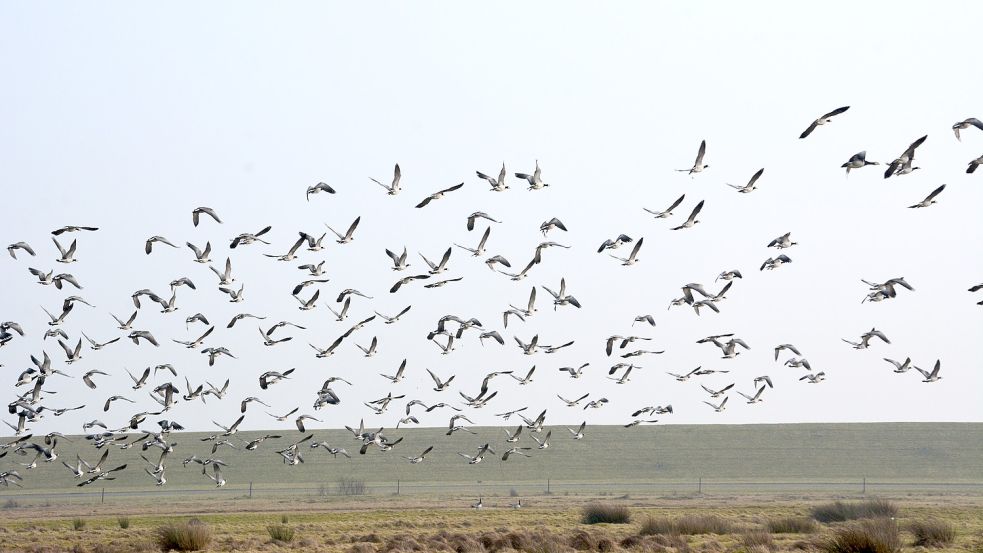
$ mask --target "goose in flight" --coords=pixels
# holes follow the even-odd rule
[[[862,279],[861,281],[868,286],[871,291],[863,301],[873,301],[875,302],[896,297],[897,293],[896,286],[900,286],[914,292],[914,288],[902,277],[889,279],[889,280],[883,283],[875,283]]]
[[[891,344],[891,342],[884,333],[873,327],[871,330],[862,334],[859,342],[854,342],[844,339],[843,341],[851,345],[856,349],[867,349],[870,345],[869,343],[872,338],[877,337],[887,344]]]
[[[108,412],[108,411],[111,406],[113,402],[121,400],[126,401],[130,403],[135,403],[134,401],[122,396],[117,395],[113,395],[106,400],[104,404],[104,412]]]
[[[335,194],[336,190],[326,183],[324,182],[319,182],[314,185],[307,188],[306,193],[306,198],[309,203],[310,199],[311,194],[317,194],[323,192],[330,194]]]
[[[892,359],[884,358],[884,360],[892,364],[896,368],[893,372],[901,374],[906,372],[912,368],[911,359],[910,357],[907,357],[904,362],[899,362]]]
[[[969,292],[976,292],[982,290],[983,290],[983,284],[979,284],[973,286],[968,289]],[[983,301],[981,301],[976,304],[979,305],[983,305]]]
[[[515,443],[519,441],[520,436],[522,432],[523,426],[519,425],[514,433],[510,433],[508,429],[503,429],[506,435],[505,441],[508,443]]]
[[[417,208],[422,208],[428,205],[431,201],[443,198],[445,194],[454,191],[458,190],[464,186],[464,182],[459,183],[459,184],[443,189],[428,196],[415,206]]]
[[[767,374],[762,376],[756,377],[753,381],[754,385],[756,386],[762,382],[766,383],[769,388],[775,388],[771,379]]]
[[[230,352],[227,348],[223,347],[208,347],[210,348],[205,348],[200,351],[201,354],[208,354],[208,363],[210,367],[214,365],[216,360],[219,356],[224,355],[237,359],[237,357]]]
[[[629,266],[633,265],[640,260],[637,255],[644,241],[644,237],[638,239],[633,248],[630,254],[627,258],[623,258],[609,254],[612,257],[621,261],[622,266]]]
[[[807,374],[800,378],[799,377],[799,381],[807,380],[811,384],[817,384],[825,380],[825,373],[822,371],[819,372],[814,374]]]
[[[248,245],[256,242],[260,242],[269,246],[270,243],[260,238],[262,236],[266,234],[271,230],[272,226],[267,226],[255,233],[242,233],[232,239],[230,243],[230,248],[234,249],[240,245]]]
[[[907,207],[911,208],[924,208],[936,203],[935,198],[945,189],[946,185],[942,183],[942,185],[933,190],[929,195],[925,197],[922,201]]]
[[[153,244],[158,243],[165,244],[173,248],[177,249],[178,247],[169,241],[164,237],[155,235],[146,240],[145,245],[145,253],[148,255],[152,253],[153,248]]]
[[[448,388],[453,380],[456,375],[451,374],[451,377],[446,380],[441,380],[434,372],[427,368],[427,372],[430,373],[430,376],[433,380],[434,386],[433,391],[438,392],[442,392]]]
[[[485,455],[489,453],[496,454],[492,449],[488,443],[486,443],[478,449],[477,454],[473,456],[463,453],[458,452],[458,455],[468,459],[468,463],[473,465],[482,462]],[[480,508],[481,504],[480,498],[478,504],[478,508]]]
[[[504,275],[509,276],[512,281],[518,281],[522,280],[527,276],[529,271],[537,264],[535,256],[520,272],[516,273],[511,273],[503,271],[499,271]]]
[[[789,367],[796,368],[802,367],[809,371],[812,371],[811,365],[806,358],[794,358],[794,357],[785,361],[784,365]]]
[[[270,336],[268,331],[264,331],[263,327],[258,327],[259,332],[263,340],[264,346],[274,346],[274,345],[292,340],[292,337],[289,336],[284,338],[278,339],[274,339]]]
[[[21,250],[27,252],[31,257],[36,256],[36,254],[32,247],[26,242],[21,241],[21,242],[14,243],[7,246],[7,250],[9,254],[13,259],[17,259],[16,254],[16,250]]]
[[[679,206],[685,198],[685,194],[683,194],[669,206],[666,210],[662,211],[656,211],[648,209],[643,207],[643,210],[651,214],[656,218],[667,218],[672,215],[673,210]]]
[[[390,257],[394,264],[393,271],[401,271],[405,269],[410,266],[407,262],[407,250],[404,245],[404,249],[401,255],[397,255],[397,254],[388,249],[385,249],[385,252],[389,258]]]
[[[225,486],[227,482],[224,478],[220,467],[220,463],[216,462],[212,462],[212,474],[207,474],[207,465],[203,464],[203,470],[202,474],[209,478],[211,480],[215,482],[217,489]]]
[[[85,480],[78,484],[77,487],[82,487],[91,484],[100,480],[115,480],[115,477],[111,476],[112,474],[126,469],[127,465],[123,464],[114,468],[100,472]]]
[[[600,246],[597,251],[597,253],[601,253],[607,249],[616,249],[624,244],[633,242],[632,238],[624,234],[620,234],[614,239],[606,239]]]
[[[653,420],[644,420],[636,419],[622,426],[625,428],[632,428],[640,425],[643,423],[657,423],[658,421],[657,419]]]
[[[960,130],[964,130],[969,128],[972,126],[982,131],[983,131],[983,122],[976,118],[971,117],[956,123],[951,127],[957,140],[961,141]]]
[[[731,281],[736,278],[743,279],[742,273],[738,270],[728,270],[730,271],[725,271],[719,274],[715,281],[715,282],[719,280]]]
[[[371,342],[368,348],[362,346],[356,343],[356,345],[363,353],[365,357],[371,357],[376,353],[377,349],[378,342],[377,337],[373,337]]]
[[[459,277],[437,281],[429,284],[424,285],[424,289],[425,288],[429,289],[442,287],[449,283],[461,281],[464,277]]]
[[[206,244],[204,249],[200,249],[196,246],[190,242],[186,242],[186,246],[192,250],[195,255],[195,262],[200,263],[209,263],[210,261],[211,246],[209,240]]]
[[[149,331],[136,330],[129,333],[127,337],[133,341],[133,343],[139,345],[139,340],[142,339],[148,342],[156,347],[159,347],[159,343],[156,339]]]
[[[527,457],[531,456],[523,452],[532,449],[528,447],[512,447],[504,452],[501,458],[503,462],[508,460],[512,455],[518,455]]]
[[[421,253],[419,254],[430,268],[429,273],[433,275],[447,271],[447,264],[450,258],[452,252],[452,248],[448,247],[441,259],[440,263],[436,264],[433,263],[429,260]],[[490,227],[486,231],[486,236],[490,231]]]
[[[507,175],[507,173],[504,162],[497,178],[492,177],[476,170],[477,177],[487,181],[491,187],[492,191],[500,192],[510,188],[505,182]]]
[[[58,236],[62,234],[68,232],[93,231],[97,231],[100,229],[98,227],[84,226],[70,226],[72,225],[62,227],[51,232],[52,235]]]
[[[782,350],[788,350],[796,355],[801,356],[801,352],[792,344],[780,344],[774,348],[774,355],[775,361],[777,361]]]
[[[754,396],[750,396],[739,391],[737,393],[746,399],[748,404],[753,404],[763,402],[762,395],[767,386],[761,386],[757,391]]]
[[[626,371],[618,378],[610,376],[605,377],[614,381],[618,384],[623,384],[627,383],[630,379],[630,375],[632,371],[637,366],[629,364]],[[609,373],[614,372],[614,366]]]
[[[313,238],[309,235],[303,232],[299,232],[299,237],[298,239],[285,254],[280,255],[263,253],[264,256],[276,259],[280,261],[292,261],[296,259],[296,252],[302,245],[306,243],[310,244],[313,243]]]
[[[749,193],[756,189],[756,184],[757,180],[761,177],[765,169],[763,168],[757,171],[746,185],[742,186],[735,185],[728,183],[726,184],[731,187],[735,189],[740,193]]]
[[[191,341],[184,341],[172,339],[175,343],[184,345],[187,349],[196,349],[202,346],[205,339],[214,331],[215,327],[211,326],[200,336],[196,339]]]
[[[776,257],[772,258],[770,257],[762,263],[758,271],[762,271],[766,269],[770,270],[774,270],[782,265],[787,263],[791,263],[792,261],[786,254],[781,254]]]
[[[291,368],[286,370],[281,373],[276,371],[267,371],[260,375],[259,380],[260,389],[266,390],[270,386],[277,383],[282,380],[289,378],[289,375],[293,373],[295,369]]]
[[[534,441],[536,441],[538,445],[538,449],[544,450],[550,447],[551,430],[547,432],[545,437],[541,440],[536,436],[534,434],[530,434]]]
[[[541,287],[547,291],[550,295],[554,297],[554,311],[560,306],[567,305],[572,305],[578,308],[582,308],[579,302],[574,296],[566,294],[566,289],[565,278],[561,277],[561,281],[559,291],[555,292],[546,286]]]
[[[385,189],[386,189],[388,195],[393,196],[397,195],[400,191],[401,171],[398,162],[394,168],[394,174],[392,184],[388,186],[377,180],[370,177],[371,180]]]
[[[297,308],[303,311],[311,310],[316,307],[316,303],[319,298],[320,291],[318,288],[309,299],[305,300],[299,297],[295,294],[291,295],[301,304]],[[347,300],[342,310],[342,314],[335,313],[328,305],[329,310],[336,315],[338,321],[344,320],[344,314],[347,310],[349,303]]]
[[[536,369],[535,365],[530,368],[525,377],[519,377],[513,374],[510,374],[511,377],[517,381],[519,385],[524,385],[528,384],[532,382],[532,377]]]
[[[322,260],[322,261],[316,264],[307,264],[299,266],[298,269],[308,271],[312,277],[323,276],[324,272],[323,266],[326,262]]]
[[[578,406],[581,401],[587,398],[591,394],[587,393],[574,400],[570,400],[563,397],[558,394],[557,393],[557,397],[567,405],[567,407],[574,407]]]
[[[404,372],[407,364],[407,359],[404,358],[401,363],[394,375],[379,374],[393,383],[397,383],[403,380],[404,376]],[[430,376],[433,376],[432,372]]]
[[[970,161],[966,171],[967,174],[971,174],[975,172],[978,167],[983,164],[983,154],[977,158]]]
[[[414,457],[403,457],[406,459],[412,464],[418,464],[424,461],[426,455],[433,450],[433,446],[428,446],[423,452],[418,455]]]
[[[500,255],[496,255],[485,260],[485,264],[487,265],[489,269],[494,271],[495,269],[494,265],[497,263],[505,267],[511,268],[511,264],[504,256]]]
[[[774,247],[778,249],[784,249],[798,244],[797,242],[791,241],[790,236],[790,231],[770,241],[767,247]]]
[[[937,360],[932,371],[930,372],[926,370],[920,368],[916,366],[914,368],[923,375],[924,379],[921,382],[929,383],[936,382],[942,379],[942,378],[939,374],[941,367],[940,360]]]
[[[731,383],[723,388],[716,390],[711,389],[706,386],[701,384],[701,386],[706,392],[710,394],[711,398],[717,398],[725,394],[729,390],[735,386],[735,383]],[[638,416],[637,414],[633,414],[633,416]]]
[[[231,259],[227,256],[224,272],[220,272],[211,265],[208,267],[218,276],[220,285],[225,286],[229,285],[235,280],[232,276],[232,270]]]
[[[409,305],[406,307],[393,317],[389,317],[376,311],[375,314],[384,320],[384,324],[392,324],[399,321],[400,318],[411,309],[412,305]]]
[[[579,427],[576,431],[572,429],[568,428],[568,430],[572,435],[573,440],[580,440],[584,438],[584,430],[586,426],[586,421],[583,421]]]
[[[884,174],[884,179],[897,175],[908,174],[919,168],[911,166],[914,159],[915,150],[927,140],[927,134],[916,140],[897,158],[891,162]]]
[[[537,160],[536,159],[535,169],[532,175],[521,173],[515,173],[516,178],[527,180],[529,186],[528,190],[537,190],[549,186],[549,184],[543,182],[541,176],[541,170]]]
[[[704,164],[704,158],[706,151],[706,141],[702,140],[700,145],[696,159],[693,166],[689,169],[680,169],[675,171],[682,172],[686,172],[691,175],[698,173],[709,167],[709,165]]]
[[[673,227],[672,230],[678,230],[686,228],[691,228],[700,221],[696,219],[702,209],[704,204],[704,200],[701,200],[695,207],[686,221],[682,224],[676,227]]]
[[[109,376],[109,374],[99,370],[95,369],[90,370],[83,375],[82,379],[86,386],[92,389],[96,389],[96,384],[92,377],[96,375],[100,375]]]
[[[122,338],[117,337],[106,342],[100,343],[93,340],[89,337],[83,332],[82,333],[83,337],[90,343],[90,346],[93,351],[97,351],[103,348],[108,345],[117,342]]]
[[[845,106],[833,110],[823,115],[812,122],[806,130],[801,133],[799,138],[803,139],[807,137],[819,126],[830,123],[833,117],[847,111],[850,106]]]
[[[353,235],[356,229],[360,222],[360,216],[358,216],[349,227],[344,235],[338,232],[328,225],[326,223],[325,225],[329,230],[337,236],[336,242],[340,244],[346,244],[352,242],[354,238]]]
[[[715,345],[721,349],[724,359],[733,359],[742,352],[736,350],[737,345],[741,345],[744,349],[749,350],[750,348],[745,341],[739,338],[735,338],[723,343],[715,339],[709,340]]]
[[[321,420],[309,415],[304,414],[297,417],[294,422],[297,428],[301,433],[306,432],[306,429],[304,423],[305,420],[312,420],[318,422],[324,422]]]
[[[698,367],[689,372],[684,375],[668,372],[666,373],[673,377],[680,382],[684,382],[688,380],[692,376],[697,374],[701,370],[701,366]]]
[[[73,240],[71,244],[67,250],[63,248],[59,242],[53,236],[52,239],[59,252],[60,256],[56,261],[60,263],[72,263],[77,261],[74,257],[77,247],[77,241]]]
[[[430,279],[431,275],[427,274],[421,274],[419,275],[412,275],[404,277],[399,280],[390,288],[389,293],[396,293],[402,286],[416,280]]]
[[[730,396],[725,397],[719,405],[706,401],[702,402],[713,408],[715,412],[724,412],[726,404]]]
[[[555,229],[559,229],[566,232],[567,230],[566,226],[558,218],[554,217],[547,221],[546,221],[539,226],[540,230],[543,234],[545,238],[551,230]]]
[[[845,168],[847,177],[849,175],[851,170],[857,169],[873,165],[880,165],[879,162],[866,161],[866,151],[862,151],[856,154],[855,154],[845,163],[841,165],[841,168]]]
[[[610,401],[606,398],[599,398],[601,399],[591,401],[586,404],[583,409],[598,409],[602,407]]]
[[[471,248],[455,243],[454,245],[467,251],[471,252],[472,256],[477,257],[483,256],[486,252],[485,246],[490,235],[490,226],[486,228],[486,229],[476,248]],[[428,261],[432,268],[432,274],[435,269]],[[449,257],[449,254],[445,254],[445,257]],[[443,265],[442,261],[441,265]]]

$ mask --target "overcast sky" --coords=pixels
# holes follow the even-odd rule
[[[179,368],[175,384],[233,381],[225,401],[181,403],[168,416],[197,431],[236,419],[242,397],[259,395],[277,414],[298,407],[311,414],[315,391],[327,376],[343,376],[356,386],[335,385],[343,404],[320,411],[321,426],[396,423],[406,400],[375,417],[361,403],[388,394],[459,404],[458,389],[474,396],[487,371],[537,369],[533,384],[521,388],[505,376],[492,382],[499,394],[485,409],[466,413],[478,424],[498,424],[492,414],[527,405],[532,413],[549,408],[548,423],[625,424],[642,405],[673,404],[668,423],[739,423],[845,421],[981,421],[983,309],[966,289],[983,281],[983,174],[965,175],[966,164],[983,153],[983,133],[969,128],[958,143],[949,127],[955,122],[983,114],[978,37],[965,24],[983,16],[980,3],[826,3],[811,10],[789,3],[619,3],[614,10],[592,3],[167,3],[6,3],[0,6],[0,215],[3,244],[27,240],[39,254],[0,261],[0,320],[18,320],[28,332],[0,349],[4,380],[11,384],[43,348],[73,379],[50,377],[48,407],[87,406],[78,412],[42,419],[33,432],[78,432],[82,421],[100,418],[113,427],[154,406],[145,389],[134,392],[125,371],[168,362]],[[100,342],[121,335],[109,313],[125,318],[134,310],[129,295],[142,287],[169,295],[168,281],[189,276],[199,289],[180,288],[176,314],[145,306],[134,325],[159,337],[161,348],[121,341],[68,366],[54,339],[42,340],[47,320],[40,306],[56,311],[67,292],[38,285],[27,267],[75,274],[92,309],[79,305],[62,326],[75,342],[84,332]],[[393,295],[387,290],[399,277],[416,274],[454,242],[474,247],[487,223],[468,233],[465,217],[476,210],[495,216],[486,255],[503,254],[519,271],[542,238],[539,223],[558,216],[570,230],[549,235],[572,249],[550,249],[526,279],[516,284],[456,247],[446,277],[465,277],[439,290],[412,283]],[[445,357],[425,336],[445,313],[477,318],[506,337],[506,346],[480,342],[472,331]],[[631,333],[653,338],[636,344],[665,354],[639,357],[628,386],[606,380],[605,337]],[[716,313],[666,307],[687,282],[712,283],[718,272],[743,271]],[[261,254],[285,252],[298,235],[345,227],[361,215],[355,241],[280,263]],[[510,303],[523,305],[533,285],[557,289],[561,276],[584,307],[554,309],[542,288],[536,316],[503,329],[500,316]],[[230,304],[207,267],[195,263],[184,243],[211,240],[216,267],[230,255],[246,301]],[[863,149],[871,160],[888,162],[926,133],[913,174],[885,180],[882,166],[857,171],[847,179],[839,165]],[[205,345],[227,347],[238,356],[208,368],[203,355],[170,341],[196,337],[205,327],[185,328],[184,317],[203,311],[218,328]],[[327,282],[316,310],[301,312],[289,291],[306,276],[296,266],[326,259]],[[752,378],[767,374],[776,382],[760,405],[746,405],[733,393],[726,412],[713,413],[699,384],[753,393]],[[324,347],[373,310],[392,315],[407,305],[414,307],[398,324],[371,323],[348,339],[331,359],[315,359],[308,342]],[[307,326],[277,331],[293,341],[264,348],[252,319],[224,328],[238,311]],[[828,380],[816,386],[797,381],[806,371],[774,363],[772,347],[792,342]],[[79,239],[77,264],[60,265],[49,232],[66,224],[99,226],[99,232],[63,236]],[[645,240],[638,265],[626,267],[595,249],[621,232]],[[916,288],[888,302],[860,304],[867,288],[860,282],[903,276]],[[758,270],[771,239],[789,231],[800,245],[785,251],[794,262],[771,272]],[[941,358],[943,381],[924,385],[916,371],[896,375],[882,357],[907,358],[928,369]],[[733,361],[697,338],[733,331],[752,347]],[[339,324],[324,307],[344,288],[357,288],[375,299],[354,298],[349,320]],[[555,354],[522,355],[511,337],[528,341],[537,333],[544,344],[577,343]],[[256,244],[229,252],[229,238],[270,225],[272,246]],[[851,109],[803,141],[797,136],[815,117],[845,104]],[[494,194],[474,172],[496,173],[504,160],[512,189]],[[528,192],[510,173],[531,172],[538,158],[548,189]],[[845,344],[875,326],[892,340],[858,352]],[[260,372],[296,367],[293,378],[262,392],[256,382]],[[609,398],[601,410],[567,409],[554,396]],[[690,167],[701,139],[708,140],[707,170],[694,178],[673,170]],[[389,182],[395,162],[403,167],[402,193],[392,198],[367,177]],[[731,372],[676,383],[666,372],[685,372],[699,366]],[[434,191],[463,181],[465,187],[419,211],[412,206]],[[213,206],[225,222],[191,226],[191,209]],[[641,208],[663,209],[684,192],[687,197],[670,220],[655,220]],[[409,270],[394,273],[384,248],[411,252]],[[457,377],[450,391],[435,393],[425,369]],[[672,232],[699,200],[707,202],[695,228]],[[243,428],[269,428],[279,424],[253,406]],[[762,166],[766,170],[753,194],[740,195],[724,183],[744,184]],[[928,210],[905,209],[945,182],[947,188]],[[145,239],[158,234],[181,246],[142,253]],[[112,373],[89,391],[78,378],[90,368]],[[392,372],[407,357],[407,379],[395,386],[378,375]],[[305,188],[322,180],[338,193],[305,198]],[[115,393],[137,400],[102,413],[102,402]],[[557,368],[591,362],[582,379],[572,380]],[[425,426],[445,426],[449,411],[420,415]],[[368,360],[357,350],[378,335],[380,353]],[[631,324],[643,312],[655,316],[656,328]]]

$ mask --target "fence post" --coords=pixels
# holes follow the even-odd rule
[[[400,495],[400,481],[401,480],[397,479],[397,486],[396,495]]]
[[[698,484],[698,494],[701,494],[702,496],[702,477],[699,477]]]
[[[104,503],[105,501],[105,489],[103,486],[101,493],[101,503]]]
[[[866,495],[866,478],[864,475],[863,480],[862,494]]]
[[[551,482],[549,478],[547,481],[547,488],[546,492],[548,496],[551,492]]]
[[[252,498],[253,490],[253,483],[254,482],[250,481],[249,486],[249,498]]]

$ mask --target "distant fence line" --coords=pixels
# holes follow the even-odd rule
[[[504,482],[500,481],[460,482],[408,482],[404,481],[360,482],[355,486],[350,482],[343,486],[336,482],[318,483],[314,486],[280,486],[249,483],[219,488],[178,489],[165,487],[148,490],[114,490],[110,488],[98,488],[86,491],[2,490],[0,497],[23,499],[50,499],[104,502],[108,499],[165,496],[216,496],[236,498],[295,496],[332,497],[376,495],[450,494],[517,495],[526,496],[596,494],[652,494],[677,495],[710,494],[715,495],[769,493],[813,492],[838,493],[881,493],[914,491],[951,493],[956,490],[983,494],[983,482],[879,482],[868,479],[829,481],[725,481],[700,478],[692,481],[676,482],[570,482],[550,479],[543,482]]]

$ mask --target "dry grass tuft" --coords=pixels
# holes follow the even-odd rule
[[[283,524],[271,525],[267,527],[268,534],[273,541],[277,542],[288,543],[293,540],[295,532],[293,528]]]
[[[585,524],[611,523],[612,524],[626,524],[630,522],[630,512],[627,506],[601,503],[591,503],[584,507],[581,520]]]
[[[687,515],[674,520],[666,517],[657,518],[651,517],[646,520],[639,531],[640,535],[689,535],[712,534],[728,534],[734,532],[734,526],[730,521],[715,515]]]
[[[806,534],[818,532],[818,526],[814,519],[803,517],[796,517],[790,516],[768,519],[764,524],[765,531],[775,534]]]
[[[747,551],[751,551],[756,549],[761,550],[773,551],[776,547],[773,540],[772,535],[768,532],[760,530],[752,530],[744,533],[741,538],[741,542]]]
[[[77,531],[80,531],[84,529],[86,525],[86,520],[77,517],[72,519],[72,528]]]
[[[823,523],[840,522],[863,519],[884,518],[895,518],[898,513],[898,507],[888,500],[874,499],[858,502],[843,502],[839,501],[818,505],[811,509],[811,516],[816,520]]]
[[[122,529],[128,529],[130,526],[130,521],[129,517],[125,516],[119,516],[117,519],[118,526]]]
[[[951,544],[955,541],[956,533],[955,527],[951,523],[935,519],[928,520],[909,523],[908,530],[916,537],[913,545],[928,547],[942,547]]]
[[[180,551],[198,551],[207,547],[211,541],[212,537],[211,532],[207,525],[196,519],[192,519],[184,523],[172,523],[158,527],[155,531],[155,540],[159,548],[163,551],[175,550]]]
[[[823,541],[819,547],[827,553],[895,553],[901,550],[901,543],[897,526],[894,520],[881,518],[877,519],[866,520],[836,529],[833,536]]]

